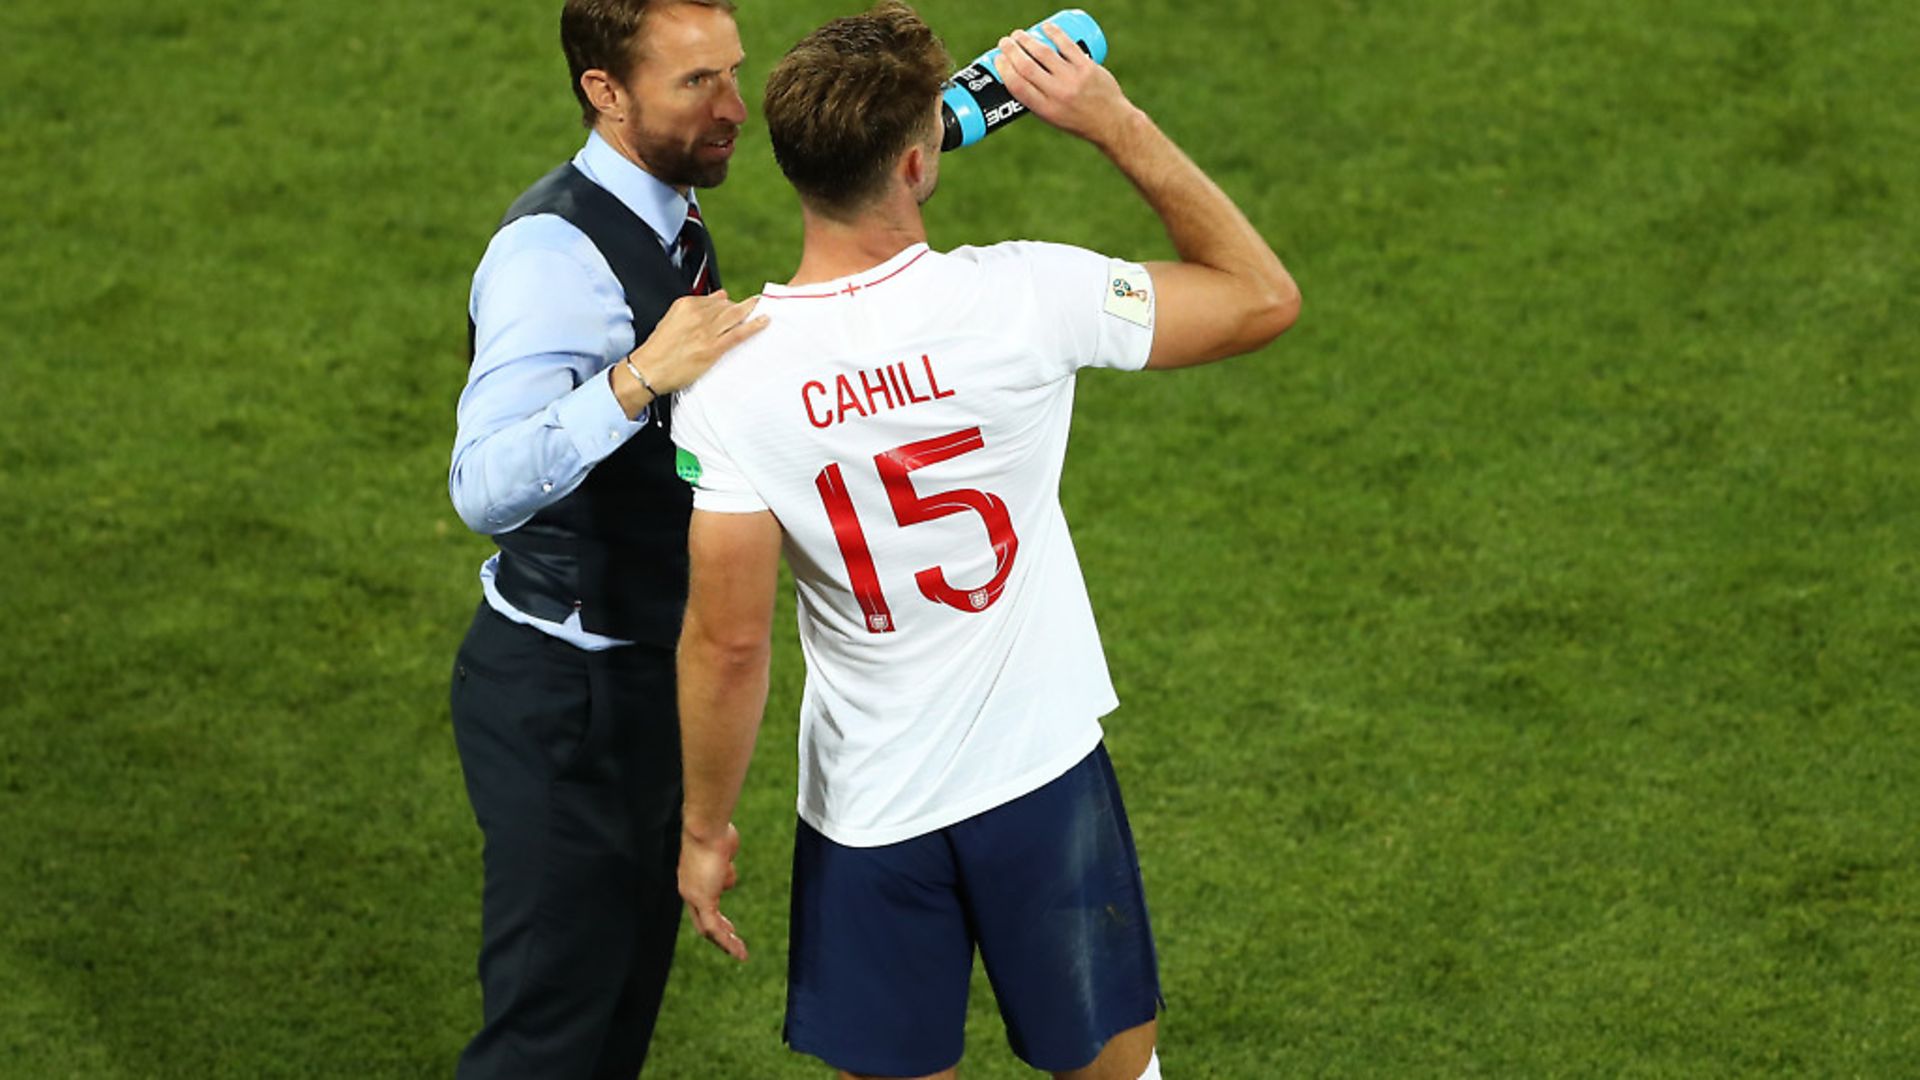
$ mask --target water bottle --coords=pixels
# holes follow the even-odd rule
[[[949,151],[973,144],[1000,127],[1024,114],[1027,109],[1014,99],[997,74],[992,63],[1001,53],[997,47],[983,54],[952,77],[942,97],[942,115],[944,126],[942,150]],[[1104,62],[1107,54],[1107,39],[1099,24],[1083,9],[1071,8],[1061,11],[1031,28],[1030,32],[1051,48],[1054,44],[1041,28],[1045,22],[1052,22],[1073,40],[1097,63]]]

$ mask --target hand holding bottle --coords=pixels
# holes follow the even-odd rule
[[[1111,72],[1075,47],[1062,29],[1048,22],[1041,28],[1058,48],[1052,48],[1029,31],[1019,30],[1001,40],[996,63],[1002,79],[1016,100],[1053,126],[1104,147],[1140,112],[1127,98]]]

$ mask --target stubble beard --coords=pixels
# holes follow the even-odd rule
[[[703,162],[698,158],[699,150],[715,138],[737,138],[739,127],[729,125],[705,131],[692,146],[668,136],[658,135],[638,126],[631,132],[630,139],[634,154],[651,174],[668,186],[707,189],[719,186],[727,177],[730,159],[723,158],[717,161]]]

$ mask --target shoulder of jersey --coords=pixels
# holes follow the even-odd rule
[[[972,245],[955,248],[943,254],[950,258],[982,267],[989,267],[1019,260],[1034,242],[1022,240],[1010,240],[988,245]]]
[[[694,384],[695,388],[744,376],[753,369],[784,353],[785,349],[781,341],[781,325],[783,318],[792,317],[793,306],[776,303],[777,298],[763,297],[755,309],[755,314],[765,314],[769,319],[768,326],[750,338],[734,347],[721,357],[710,371]]]

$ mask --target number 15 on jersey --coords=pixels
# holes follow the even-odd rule
[[[939,565],[917,570],[913,577],[924,598],[970,614],[985,611],[999,599],[1014,564],[1018,543],[1005,502],[995,494],[964,488],[922,494],[916,491],[909,474],[918,469],[984,448],[981,429],[974,427],[906,444],[873,455],[873,464],[883,484],[897,524],[903,528],[968,511],[980,515],[995,557],[994,573],[986,584],[965,589],[952,586]],[[869,633],[891,633],[896,623],[877,572],[868,539],[852,501],[839,462],[824,467],[815,479]]]

